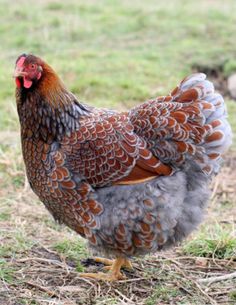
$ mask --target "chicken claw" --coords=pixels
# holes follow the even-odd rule
[[[101,272],[97,273],[79,273],[79,276],[85,278],[90,278],[100,280],[109,281],[113,281],[122,280],[126,278],[126,276],[121,273],[120,270],[123,267],[128,268],[132,268],[132,266],[130,262],[126,259],[121,257],[115,259],[114,261],[107,259],[95,257],[94,259],[96,262],[100,262],[109,265],[104,268],[109,269],[110,272],[106,274]]]

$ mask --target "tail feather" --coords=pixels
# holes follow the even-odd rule
[[[221,154],[226,151],[232,142],[232,135],[230,126],[227,120],[227,112],[223,97],[219,94],[215,92],[213,84],[208,80],[206,80],[206,75],[202,73],[196,73],[187,77],[167,96],[158,97],[154,100],[150,100],[134,108],[129,112],[130,120],[134,127],[134,131],[144,140],[148,147],[154,155],[165,164],[177,170],[189,160],[199,166],[205,174],[209,175],[217,172],[221,163]]]
[[[212,172],[210,171],[218,172],[221,161],[221,155],[228,149],[232,142],[232,132],[229,124],[227,120],[227,111],[225,103],[223,97],[219,93],[215,93],[214,86],[209,80],[206,80],[206,75],[202,73],[196,73],[184,79],[180,84],[175,94],[174,99],[181,99],[181,95],[186,94],[187,91],[192,90],[196,90],[197,94],[198,94],[197,98],[201,106],[201,110],[205,120],[204,124],[212,126],[207,135],[202,145],[205,150],[205,154],[208,156],[208,160],[204,160],[204,164],[208,163],[206,170]]]

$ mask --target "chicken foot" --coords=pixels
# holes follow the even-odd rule
[[[85,278],[90,278],[100,280],[108,281],[112,281],[121,280],[127,278],[120,271],[121,268],[124,267],[128,268],[132,267],[131,263],[126,259],[122,257],[117,257],[114,261],[108,259],[98,258],[93,259],[97,262],[100,262],[106,264],[106,269],[109,269],[110,273],[104,273],[100,272],[96,273],[79,273],[79,276]]]
[[[113,269],[112,268],[112,266],[114,262],[114,260],[104,258],[100,257],[94,257],[93,259],[95,262],[104,264],[106,266],[102,269],[109,270]],[[132,263],[128,259],[124,259],[124,261],[121,267],[122,268],[128,269],[131,270],[133,269]]]

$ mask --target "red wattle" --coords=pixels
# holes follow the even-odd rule
[[[16,85],[18,88],[21,88],[21,83],[20,79],[16,77],[15,79]]]
[[[24,86],[24,87],[28,89],[29,88],[31,87],[32,83],[32,81],[31,80],[26,78],[26,77],[23,78]]]

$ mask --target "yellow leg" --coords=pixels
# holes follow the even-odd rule
[[[115,259],[110,267],[110,272],[106,274],[107,273],[100,273],[102,272],[96,273],[79,273],[79,276],[85,278],[91,278],[101,280],[110,281],[114,281],[123,279],[127,278],[120,272],[121,267],[125,265],[128,261],[124,258],[120,257],[116,259]],[[111,260],[106,260],[109,261]],[[130,264],[129,265],[130,267]]]
[[[121,267],[122,268],[130,270],[134,269],[133,268],[132,264],[129,260],[125,259],[124,262]],[[108,271],[111,270],[112,270],[112,264],[108,265],[110,264],[105,264],[107,265],[103,267],[103,269]],[[113,261],[112,262],[113,264]]]
[[[98,257],[94,257],[93,260],[98,263],[101,263],[107,266],[111,266],[114,262],[114,260],[104,258]]]
[[[114,262],[114,260],[98,257],[95,257],[92,259],[96,262],[101,263],[105,265],[104,269],[107,270],[111,270],[112,266]],[[124,259],[124,262],[121,267],[131,270],[133,269],[132,263],[127,259]]]
[[[127,259],[125,259],[125,263],[121,266],[129,270],[132,270],[133,268],[131,261]]]

